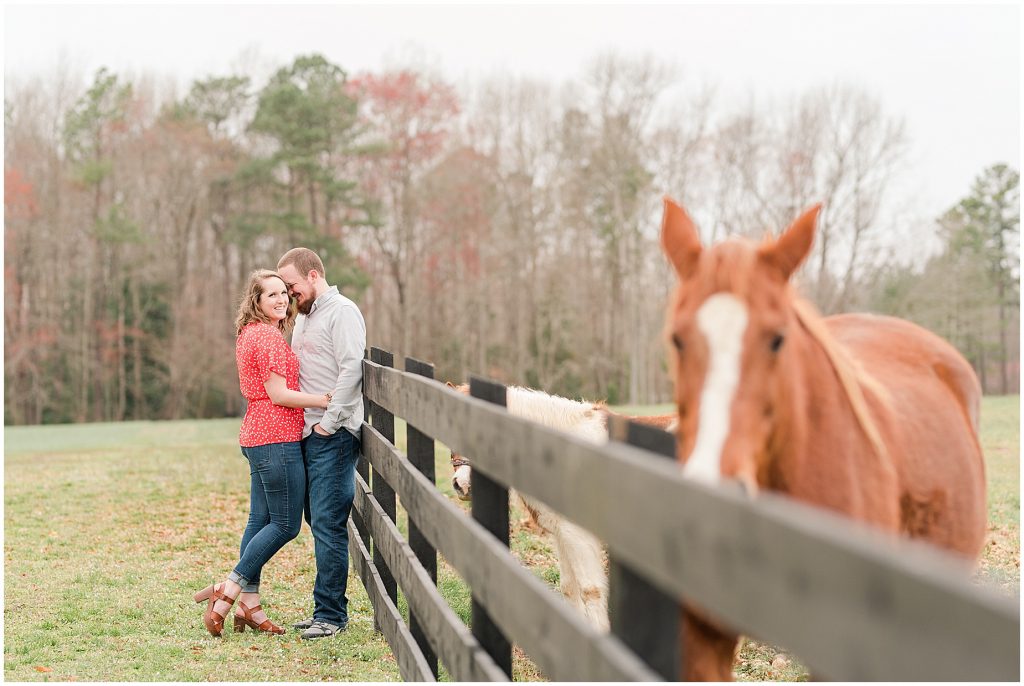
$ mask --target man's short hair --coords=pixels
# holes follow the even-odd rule
[[[302,277],[306,277],[314,268],[325,280],[326,276],[322,260],[315,252],[307,248],[301,247],[297,247],[290,250],[283,255],[278,262],[277,269],[281,270],[284,266],[293,265]]]

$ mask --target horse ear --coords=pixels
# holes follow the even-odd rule
[[[768,243],[761,250],[761,255],[779,269],[787,280],[793,274],[809,253],[812,244],[818,216],[822,206],[820,203],[811,207],[798,217],[783,233],[776,241]]]
[[[680,278],[685,278],[691,274],[697,262],[702,248],[697,228],[685,210],[666,195],[664,199],[664,209],[661,233],[661,239],[663,250],[675,269]]]
[[[452,383],[450,381],[446,381],[446,386],[449,388],[456,389],[456,386]]]

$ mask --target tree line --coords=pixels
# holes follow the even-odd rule
[[[427,71],[410,68],[352,75],[318,54],[299,57],[258,85],[245,73],[194,81],[184,95],[169,94],[149,75],[131,80],[102,68],[83,86],[65,74],[6,83],[5,104],[5,423],[16,424],[239,415],[242,410],[233,353],[233,317],[244,280],[255,267],[273,267],[284,250],[302,244],[323,256],[328,278],[361,306],[370,344],[435,363],[437,378],[463,380],[470,372],[569,396],[607,399],[611,403],[665,401],[670,393],[661,334],[665,302],[674,279],[657,246],[661,196],[670,194],[690,208],[709,242],[737,232],[757,237],[781,229],[811,202],[826,200],[813,255],[801,272],[802,289],[824,313],[866,309],[915,319],[953,342],[974,365],[988,392],[1019,392],[1019,174],[1003,164],[982,171],[962,200],[930,225],[939,247],[925,259],[890,240],[904,228],[890,189],[908,153],[907,133],[870,95],[841,83],[812,90],[781,104],[724,107],[712,87],[674,94],[675,75],[654,60],[608,55],[596,57],[578,79],[562,84],[503,77],[457,86]]]

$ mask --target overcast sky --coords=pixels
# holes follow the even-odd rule
[[[853,84],[878,97],[886,114],[904,119],[911,142],[910,166],[901,185],[923,215],[933,217],[956,202],[983,168],[998,161],[1020,167],[1020,8],[1015,4],[979,6],[929,5],[664,5],[650,6],[572,5],[224,5],[24,5],[4,6],[5,77],[10,83],[51,74],[62,54],[89,79],[101,65],[126,74],[150,73],[175,77],[184,89],[193,79],[232,71],[244,59],[255,60],[263,69],[285,66],[297,55],[319,52],[351,73],[379,69],[415,54],[455,83],[499,73],[562,81],[578,78],[588,60],[609,48],[627,56],[649,54],[678,68],[682,82],[717,84],[725,101],[754,94],[764,103],[838,81]]]

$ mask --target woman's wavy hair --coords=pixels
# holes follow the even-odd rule
[[[276,272],[266,269],[257,269],[251,273],[240,302],[235,323],[236,327],[236,336],[240,335],[245,326],[255,321],[261,322],[275,326],[285,335],[289,333],[293,327],[297,312],[294,299],[290,299],[286,318],[275,324],[269,319],[259,307],[259,301],[264,291],[264,280],[271,277],[279,279],[284,283],[284,279]]]

